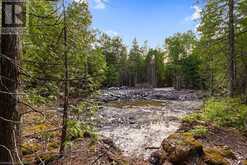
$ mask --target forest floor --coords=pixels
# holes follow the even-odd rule
[[[185,90],[177,91],[171,88],[164,89],[148,89],[144,90],[134,89],[117,89],[103,90],[101,94],[97,99],[102,102],[101,109],[97,112],[95,120],[97,129],[99,136],[96,140],[86,133],[85,138],[80,138],[73,141],[62,159],[54,160],[58,154],[60,129],[59,128],[61,123],[59,113],[49,107],[40,107],[40,109],[46,117],[40,114],[34,115],[29,113],[24,119],[24,159],[27,164],[39,164],[94,165],[125,164],[142,165],[149,164],[148,159],[152,153],[160,149],[162,141],[169,136],[177,132],[189,132],[198,126],[203,126],[207,128],[207,134],[194,137],[199,141],[208,147],[223,146],[228,146],[236,156],[236,159],[230,163],[238,165],[239,161],[247,158],[247,145],[245,144],[247,140],[246,136],[233,129],[219,128],[208,123],[202,122],[186,122],[181,120],[184,116],[191,113],[200,111],[203,101],[202,102],[203,94],[199,91]]]

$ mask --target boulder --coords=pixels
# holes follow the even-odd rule
[[[168,138],[164,139],[159,150],[153,153],[149,159],[149,162],[153,165],[165,165],[163,164],[171,165],[169,164],[178,165],[188,165],[192,164],[203,165],[230,165],[231,163],[229,162],[235,162],[236,158],[234,154],[229,147],[225,146],[218,146],[210,147],[204,146],[197,140],[194,137],[191,133],[187,132],[186,133],[182,132],[184,133],[175,133],[169,136]]]
[[[194,139],[192,134],[188,133],[176,133],[166,138],[168,139],[163,140],[162,145],[162,150],[164,151],[169,155],[168,160],[173,163],[178,163],[182,162],[186,160],[190,157],[196,155],[200,156],[203,152],[202,148],[202,144],[198,142],[198,141]]]
[[[162,164],[166,161],[167,157],[167,156],[165,152],[162,152],[162,150],[158,150],[158,151],[153,152],[149,158],[149,161],[151,165],[164,165]]]

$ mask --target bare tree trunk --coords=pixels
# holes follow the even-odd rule
[[[229,94],[232,98],[236,93],[235,94],[236,82],[236,69],[235,64],[236,66],[235,53],[235,38],[234,21],[234,0],[229,0],[228,2],[229,10],[229,14],[228,12],[229,18],[229,55],[228,60],[229,66],[228,70],[229,78]]]
[[[20,146],[21,142],[20,123],[20,119],[21,117],[17,107],[18,99],[17,94],[19,74],[18,67],[19,63],[19,58],[21,50],[21,42],[20,35],[17,31],[13,30],[13,34],[4,34],[4,30],[2,30],[1,38],[0,65],[0,164],[19,164],[21,157]],[[3,17],[2,18],[2,26],[4,24]],[[6,13],[3,10],[2,13]]]
[[[20,155],[20,143],[21,139],[20,130],[20,113],[18,112],[17,103],[18,98],[17,97],[18,80],[19,74],[17,65],[19,64],[20,46],[20,36],[13,34],[1,34],[1,45],[0,68],[0,77],[1,75],[0,84],[0,164],[8,164],[3,162],[8,162],[11,164],[18,164],[18,155]]]
[[[64,90],[64,102],[63,119],[63,127],[62,131],[61,140],[60,152],[61,156],[63,156],[65,152],[65,145],[67,134],[68,124],[67,126],[68,119],[68,115],[69,97],[69,82],[68,77],[69,79],[68,62],[67,45],[67,35],[66,18],[66,12],[65,3],[63,0],[64,16],[64,75],[65,73],[64,82],[65,83]]]
[[[210,72],[210,96],[214,96],[214,75],[213,66],[213,62],[214,60],[213,55],[210,55],[210,62],[209,66],[210,70],[209,68]]]

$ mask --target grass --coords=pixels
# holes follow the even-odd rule
[[[202,137],[207,135],[208,133],[208,129],[204,126],[197,126],[195,127],[191,130],[188,132],[193,133],[191,134],[195,137]]]
[[[204,105],[201,113],[195,113],[185,117],[185,118],[182,119],[187,122],[200,121],[212,122],[213,123],[218,126],[225,127],[231,127],[236,128],[240,130],[245,130],[247,125],[247,105],[243,104],[241,104],[241,102],[239,98],[225,98],[221,99],[211,98],[206,101]]]

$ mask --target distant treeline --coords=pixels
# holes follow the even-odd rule
[[[100,48],[106,59],[106,64],[107,68],[105,81],[103,82],[103,86],[119,86],[142,87],[169,87],[173,86],[177,88],[199,88],[205,86],[200,76],[199,69],[200,61],[197,55],[193,52],[196,42],[196,37],[191,31],[175,35],[165,40],[167,46],[163,49],[159,48],[155,49],[149,49],[146,41],[141,47],[138,43],[135,38],[129,51],[127,51],[127,47],[123,44],[121,37],[110,37],[104,34],[100,37]]]

